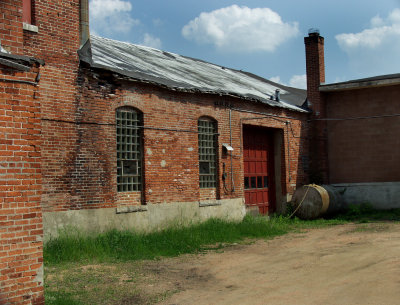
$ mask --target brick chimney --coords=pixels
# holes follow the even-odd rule
[[[315,29],[310,29],[308,37],[304,38],[306,57],[307,90],[308,99],[310,103],[310,107],[313,111],[314,117],[325,117],[325,108],[322,104],[319,89],[320,84],[325,82],[325,75],[324,52],[324,37],[320,36],[319,31]]]
[[[324,46],[324,38],[320,36],[319,31],[315,29],[310,29],[308,37],[304,38],[306,57],[307,89],[307,96],[309,103],[309,108],[312,110],[310,126],[310,169],[309,176],[310,182],[320,184],[329,183],[327,147],[327,126],[326,121],[317,119],[321,119],[326,118],[326,108],[323,96],[319,90],[319,86],[325,82]]]

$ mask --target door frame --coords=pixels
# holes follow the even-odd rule
[[[286,207],[286,160],[285,134],[284,127],[280,128],[276,128],[264,126],[248,124],[242,124],[241,133],[242,158],[243,158],[242,164],[243,168],[242,172],[243,194],[244,201],[245,203],[244,174],[244,137],[245,129],[265,130],[266,132],[270,132],[273,140],[273,153],[274,157],[273,166],[274,169],[273,174],[273,179],[274,185],[270,187],[270,192],[274,198],[274,203],[273,211],[268,213],[281,213],[285,211]],[[246,205],[246,209],[251,209],[251,206]]]

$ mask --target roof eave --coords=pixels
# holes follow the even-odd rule
[[[378,87],[396,85],[400,84],[400,77],[396,77],[398,78],[393,78],[373,80],[363,80],[347,82],[331,84],[323,85],[320,86],[319,89],[320,92],[332,92],[337,91],[352,90],[365,88],[370,87]]]

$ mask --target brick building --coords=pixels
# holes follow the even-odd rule
[[[40,304],[44,303],[42,252],[43,240],[57,235],[58,231],[72,226],[84,231],[98,231],[110,228],[132,228],[140,230],[153,230],[175,222],[184,224],[214,217],[241,219],[247,210],[270,213],[283,211],[295,188],[310,181],[332,183],[342,188],[350,201],[360,187],[375,188],[391,198],[398,191],[399,171],[398,109],[399,75],[386,76],[337,84],[325,85],[323,39],[317,32],[305,37],[308,92],[280,85],[251,74],[162,51],[88,35],[88,0],[5,0],[0,3],[0,131],[0,304]]]
[[[305,91],[278,85],[250,74],[162,51],[93,36],[79,51],[81,63],[77,80],[77,94],[70,117],[46,119],[42,130],[45,149],[42,153],[43,181],[42,207],[46,234],[53,235],[65,225],[72,225],[85,230],[99,230],[109,227],[133,227],[144,230],[154,229],[175,221],[196,221],[213,216],[241,219],[245,211],[243,200],[247,195],[247,205],[256,207],[262,214],[284,209],[287,197],[297,185],[305,182],[306,176],[298,161],[302,154],[307,154],[306,140],[303,136],[306,129],[307,110],[295,105],[305,102]],[[256,142],[265,138],[265,146]],[[255,156],[257,150],[263,155]],[[246,159],[245,150],[250,154]]]
[[[346,202],[358,204],[369,203],[380,209],[399,208],[400,184],[400,139],[398,135],[400,128],[400,74],[386,75],[325,85],[324,50],[324,38],[317,32],[312,32],[305,39],[306,52],[308,99],[313,110],[310,132],[310,179],[314,181],[331,184],[340,189]]]
[[[114,228],[156,229],[174,222],[187,223],[214,217],[241,219],[248,208],[264,213],[281,212],[295,187],[307,183],[308,149],[308,110],[302,107],[306,99],[306,91],[283,86],[253,75],[170,53],[96,37],[88,38],[88,2],[83,0],[62,1],[50,0],[5,0],[0,3],[0,84],[0,298],[0,304],[43,304],[43,265],[42,254],[43,240],[57,234],[58,230],[73,226],[85,231],[96,231]]]

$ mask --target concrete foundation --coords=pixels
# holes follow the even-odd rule
[[[134,229],[138,231],[147,232],[158,230],[175,224],[182,225],[187,225],[204,221],[210,218],[220,218],[228,220],[238,221],[242,220],[246,212],[243,198],[232,199],[205,201],[152,204],[128,207],[76,210],[61,211],[44,213],[43,217],[44,229],[44,239],[45,241],[58,236],[61,231],[65,230],[76,229],[84,233],[101,232],[112,229]]]
[[[348,204],[359,204],[366,203],[371,204],[374,208],[379,209],[385,209],[400,208],[400,182],[382,182],[378,183],[350,183],[332,184],[336,189],[337,188],[342,195],[345,203]]]

